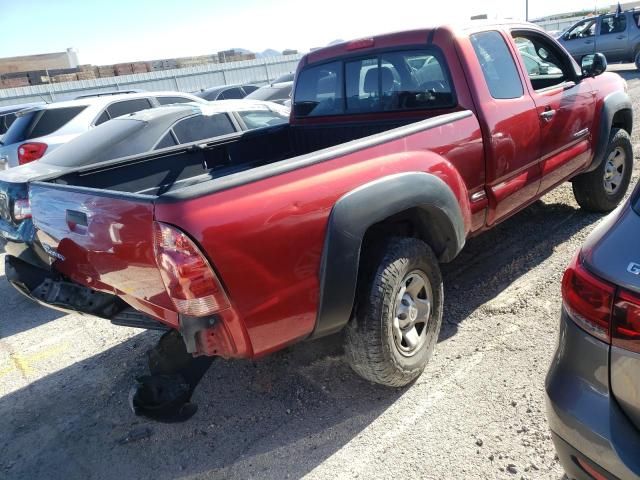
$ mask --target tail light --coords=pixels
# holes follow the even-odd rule
[[[617,296],[613,311],[612,334],[612,344],[615,346],[640,353],[640,295],[625,291],[620,291]]]
[[[219,280],[207,260],[189,237],[175,227],[155,221],[154,226],[154,244],[156,260],[158,266],[167,291],[178,312],[190,316],[207,316],[230,307],[230,303]]]
[[[606,342],[610,342],[610,323],[611,313],[615,291],[615,287],[602,281],[588,272],[582,265],[580,259],[576,256],[564,274],[562,282],[562,292],[565,307],[570,317],[582,328],[594,336]]]
[[[31,217],[31,211],[30,204],[28,199],[19,199],[14,202],[13,207],[13,219],[16,221],[21,221]]]
[[[29,142],[23,144],[18,147],[18,156],[19,164],[23,165],[39,159],[44,155],[47,149],[48,145],[44,143],[36,142]]]
[[[592,335],[614,346],[640,353],[640,295],[621,289],[598,278],[586,270],[581,263],[580,259],[577,255],[565,272],[562,283],[562,291],[565,309],[576,324]]]

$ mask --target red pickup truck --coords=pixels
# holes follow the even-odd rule
[[[43,303],[102,316],[120,324],[142,326],[163,325],[181,333],[186,351],[195,356],[254,358],[303,340],[317,338],[344,330],[346,356],[356,372],[371,381],[391,386],[405,385],[419,376],[434,349],[443,316],[443,287],[438,263],[454,260],[468,238],[490,228],[569,179],[582,208],[602,212],[612,210],[623,197],[630,181],[633,158],[631,144],[632,112],[625,81],[613,73],[604,73],[606,62],[601,54],[587,56],[580,67],[557,42],[532,24],[511,24],[476,25],[460,30],[444,27],[376,36],[324,48],[303,56],[296,73],[290,124],[230,136],[214,142],[106,162],[31,184],[30,201],[41,252],[53,269],[37,271],[9,256],[6,275],[22,292]]]

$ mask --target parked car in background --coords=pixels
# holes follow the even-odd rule
[[[593,231],[566,271],[562,283],[563,303],[557,349],[546,379],[547,415],[555,446],[561,463],[571,479],[640,479],[640,243],[640,183],[625,205],[613,213]],[[621,181],[621,164],[616,154],[627,146],[618,145],[607,160],[608,183]]]
[[[289,110],[275,103],[243,100],[228,100],[208,103],[182,103],[141,111],[106,122],[77,137],[36,162],[30,163],[0,173],[0,238],[6,242],[5,251],[33,264],[39,263],[30,248],[33,232],[29,211],[27,182],[38,178],[61,174],[73,169],[105,161],[184,144],[197,142],[245,131],[287,123],[289,118]]]
[[[195,93],[195,95],[208,101],[225,100],[242,99],[259,88],[258,86],[249,84],[247,85],[229,85],[214,87]]]
[[[290,100],[293,85],[293,81],[288,81],[290,82],[275,83],[261,87],[245,97],[248,99],[255,100],[269,101],[281,104],[284,104],[286,100]]]
[[[203,102],[203,100],[190,94],[175,92],[146,92],[104,96],[93,96],[81,99],[41,105],[19,111],[15,120],[4,135],[0,145],[0,163],[6,163],[10,168],[37,160],[81,134],[111,119],[134,112],[173,103],[192,102]]]
[[[281,75],[275,79],[270,83],[277,84],[275,83],[293,82],[294,80],[295,74],[294,72],[291,72]]]
[[[8,129],[15,120],[18,112],[27,108],[33,107],[39,105],[41,105],[45,102],[41,102],[37,103],[30,103],[0,106],[0,141],[2,141],[2,138]],[[2,167],[0,165],[0,170]]]
[[[494,227],[571,178],[577,202],[588,211],[610,211],[624,198],[634,164],[631,149],[632,107],[623,78],[606,70],[604,56],[596,54],[580,68],[553,38],[532,24],[475,24],[461,31],[445,27],[396,33],[343,43],[308,53],[299,63],[290,122],[211,142],[199,148],[179,148],[97,165],[30,183],[30,199],[37,239],[52,270],[42,269],[39,274],[8,254],[4,274],[20,291],[41,303],[112,319],[124,305],[137,309],[136,325],[163,325],[173,330],[161,340],[174,339],[178,355],[167,359],[167,365],[196,354],[195,362],[207,357],[256,358],[298,342],[344,331],[346,358],[354,370],[367,380],[392,387],[407,385],[421,374],[436,345],[445,307],[440,263],[455,259],[468,238]],[[562,74],[544,77],[528,74],[514,41],[529,40]],[[131,397],[136,412],[145,412],[144,388]],[[113,308],[107,313],[82,303],[87,296]],[[76,293],[67,296],[47,293],[71,285]],[[623,166],[619,178],[610,171],[610,158]],[[146,412],[152,415],[160,408],[149,399]]]
[[[579,64],[583,56],[597,52],[603,53],[609,62],[634,62],[640,70],[640,11],[630,10],[617,14],[608,14],[591,17],[578,22],[561,35],[558,40],[576,60]]]

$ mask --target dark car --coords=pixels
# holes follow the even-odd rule
[[[579,479],[640,479],[640,184],[628,202],[609,216],[590,236],[565,273],[562,284],[563,303],[558,347],[546,380],[547,416],[559,459],[569,477]]]
[[[224,86],[212,87],[195,93],[195,95],[208,101],[225,100],[242,99],[259,88],[257,85],[226,85]]]
[[[243,131],[287,123],[289,118],[289,109],[273,103],[254,101],[230,101],[208,103],[183,103],[150,109],[117,118],[100,125],[60,147],[37,162],[29,163],[0,173],[0,239],[6,241],[5,251],[32,263],[38,263],[29,247],[33,233],[28,200],[28,182],[38,178],[58,175],[74,168],[178,145],[195,142]]]
[[[578,22],[568,29],[557,39],[580,64],[582,57],[597,52],[603,53],[609,62],[635,62],[637,67],[640,68],[640,11],[629,10],[625,12],[601,15],[587,18]]]
[[[288,81],[290,82],[275,83],[261,87],[246,97],[246,99],[268,101],[283,104],[290,99],[293,86],[293,81]]]

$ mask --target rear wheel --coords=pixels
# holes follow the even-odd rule
[[[614,129],[611,134],[608,147],[602,162],[594,171],[577,176],[573,181],[573,190],[575,198],[581,208],[595,212],[608,212],[614,209],[624,198],[630,182],[633,165],[633,152],[629,134],[623,129]]]
[[[356,373],[370,381],[392,387],[404,386],[416,379],[423,371],[434,349],[442,321],[443,287],[438,262],[430,247],[420,240],[412,238],[393,238],[378,256],[378,260],[360,282],[355,315],[347,327],[345,337],[345,352],[349,363]]]

